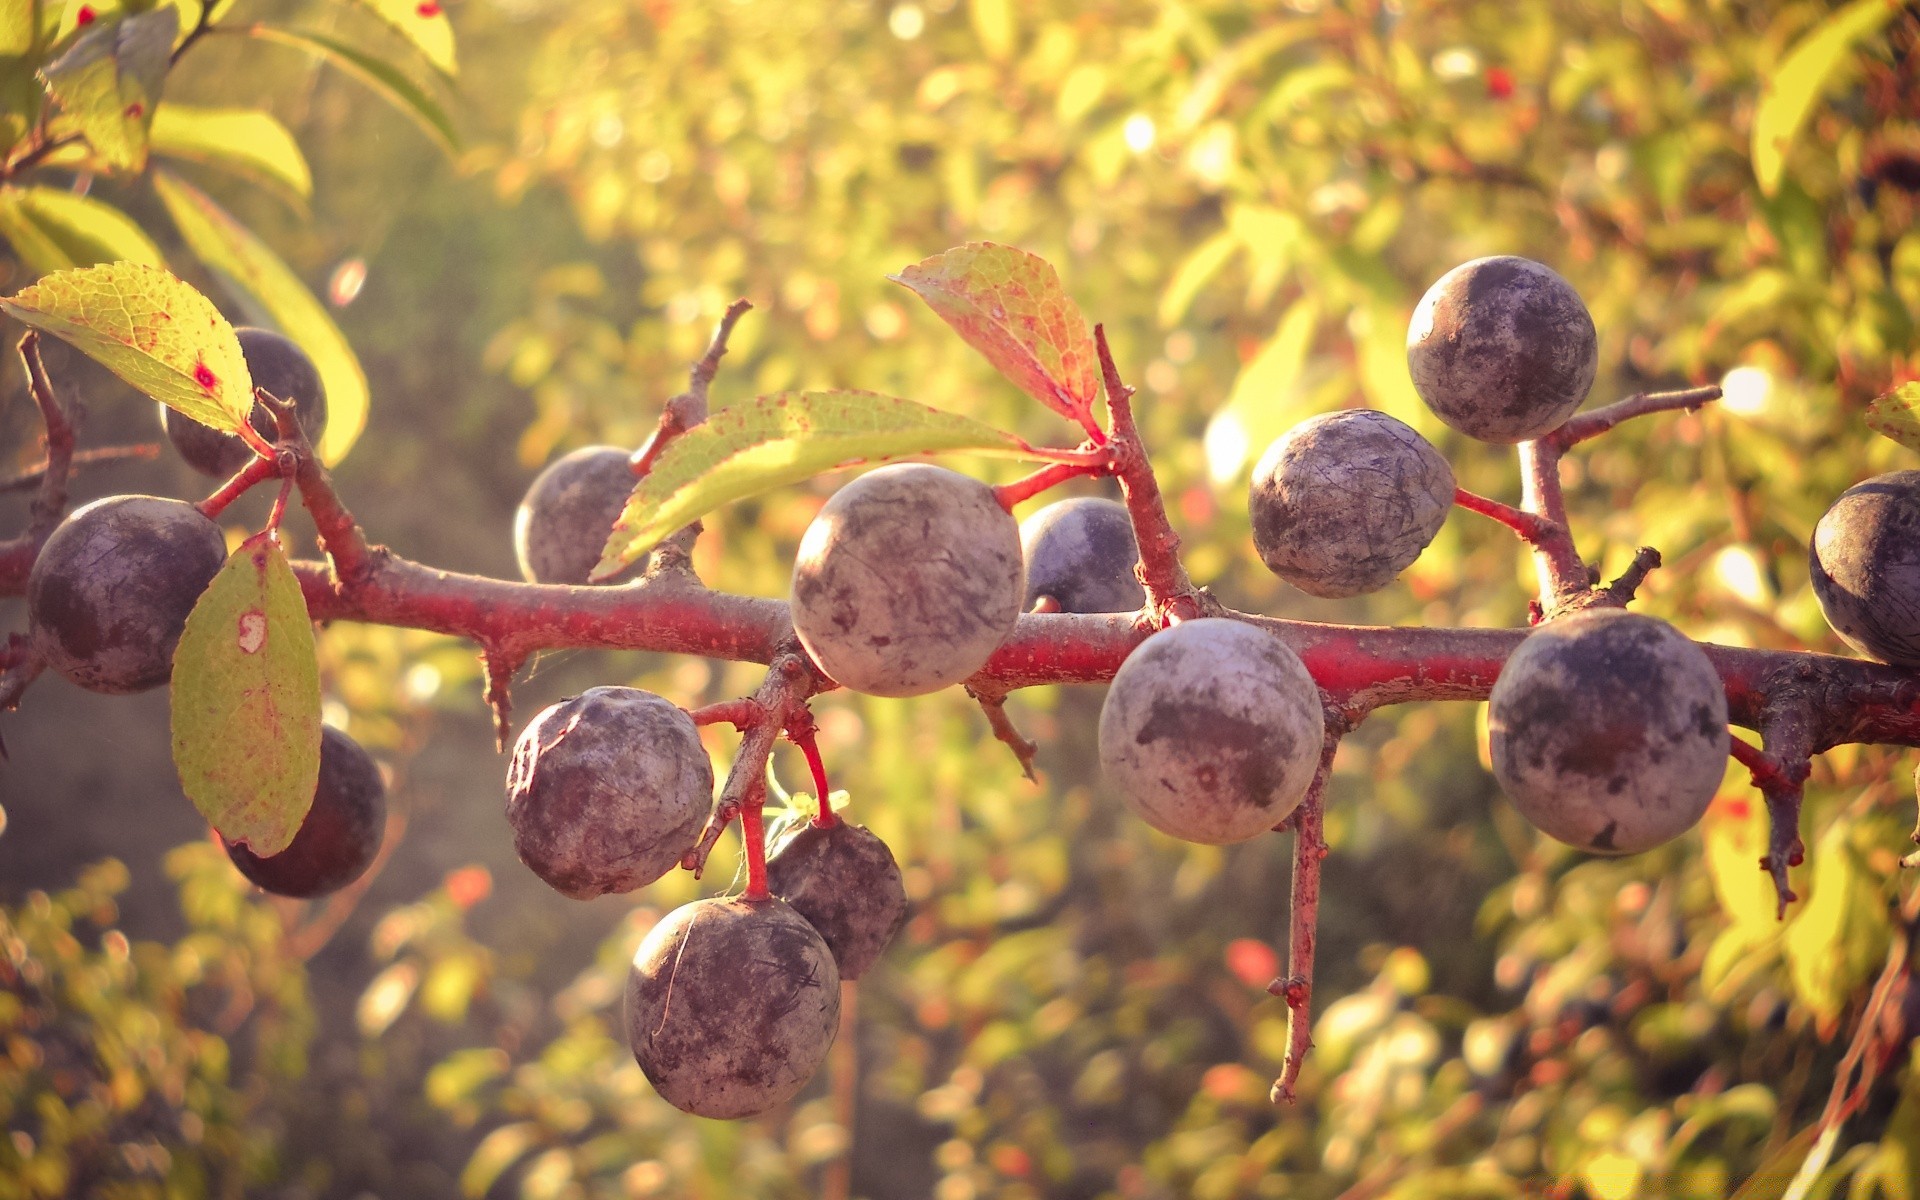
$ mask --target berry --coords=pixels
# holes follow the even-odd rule
[[[99,693],[132,693],[158,686],[170,678],[173,656],[189,613],[228,557],[221,529],[191,505],[177,500],[131,495],[101,499],[72,512],[44,543],[27,580],[28,611],[36,646],[45,663],[75,684]]]
[[[597,687],[546,708],[531,721],[517,742],[507,775],[507,812],[519,858],[551,887],[577,900],[633,890],[661,878],[693,847],[712,803],[712,766],[689,715],[663,698],[634,688]]]
[[[1601,854],[1633,854],[1658,846],[1691,828],[1705,812],[1724,775],[1728,752],[1728,709],[1721,679],[1702,650],[1663,620],[1618,609],[1591,609],[1541,625],[1509,656],[1490,695],[1489,742],[1494,774],[1515,805],[1538,829],[1569,845]]]
[[[1144,605],[1146,596],[1134,572],[1140,554],[1126,506],[1109,499],[1086,497],[1052,503],[1030,514],[1019,528],[1027,580],[1025,607],[1030,609],[1041,596],[1052,596],[1062,612],[1079,613],[1133,612]]]
[[[1388,585],[1425,550],[1447,517],[1455,495],[1454,473],[1439,452],[1412,428],[1385,413],[1358,409],[1330,413],[1301,422],[1272,444],[1258,464],[1251,483],[1249,506],[1254,544],[1263,561],[1276,575],[1311,595],[1334,598],[1370,593]]]
[[[876,962],[906,920],[908,904],[900,869],[886,843],[863,827],[840,821],[825,829],[808,822],[783,839],[767,860],[768,887],[817,929],[832,952],[841,979],[856,980]]]
[[[1589,311],[1571,285],[1545,265],[1521,257],[1497,256],[1470,261],[1447,272],[1424,294],[1411,319],[1407,339],[1409,368],[1415,388],[1432,411],[1449,426],[1482,441],[1506,444],[1534,439],[1558,427],[1582,404],[1593,382],[1597,365],[1597,336]]]
[[[816,929],[783,901],[710,898],[688,904],[667,915],[644,939],[633,960],[626,990],[625,1018],[630,1047],[640,1067],[662,1097],[682,1111],[709,1118],[734,1119],[762,1114],[795,1096],[823,1063],[837,1031],[841,990],[832,954]]]
[[[636,483],[629,452],[609,445],[579,448],[548,465],[532,482],[515,515],[514,548],[523,578],[534,583],[584,585],[601,556],[612,528],[624,509]],[[636,563],[613,581],[626,581],[641,572],[644,563]]]
[[[1324,743],[1324,713],[1317,686],[1296,654],[1280,639],[1251,624],[1226,618],[1188,620],[1153,635],[1132,652],[1113,678],[1099,721],[1098,746],[1104,775],[1133,810],[1156,829],[1175,837],[1207,845],[1243,841],[1271,828],[1297,808],[1312,781]]]
[[[1920,667],[1920,470],[1887,473],[1861,483],[1843,493],[1819,520],[1809,547],[1810,573],[1815,594],[1830,626],[1852,647],[1880,661],[1904,667]]]
[[[980,669],[1013,628],[1025,592],[1018,526],[987,485],[945,469],[925,464],[900,464],[877,469],[842,487],[823,507],[801,540],[792,580],[792,621],[813,662],[839,684],[866,694],[901,697],[925,694],[962,681]]]
[[[327,422],[327,404],[324,388],[314,364],[297,344],[277,333],[261,328],[243,327],[236,330],[253,385],[294,404],[302,429],[310,442],[318,443]],[[184,460],[202,474],[223,479],[231,477],[255,457],[255,452],[237,435],[216,431],[162,404],[160,411],[164,433]],[[251,417],[252,426],[269,442],[276,440],[277,428],[265,406],[255,403]]]
[[[378,768],[364,748],[344,733],[327,726],[322,730],[319,776],[311,807],[291,843],[278,854],[262,858],[242,843],[225,843],[228,856],[244,877],[269,893],[298,898],[312,898],[335,892],[362,876],[374,860],[384,835],[386,807],[385,788]]]

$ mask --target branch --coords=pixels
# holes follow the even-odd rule
[[[1022,479],[992,488],[1001,507],[1011,512],[1015,506],[1044,492],[1069,479],[1081,476],[1096,476],[1112,474],[1113,468],[1111,447],[1097,447],[1090,443],[1085,443],[1078,449],[1100,455],[1099,461],[1089,462],[1060,462],[1051,464]]]
[[[1571,536],[1559,472],[1560,450],[1546,441],[1521,442],[1517,449],[1523,479],[1523,509],[1544,519],[1543,530],[1557,530],[1557,534],[1545,536],[1532,544],[1539,587],[1539,601],[1544,615],[1550,617],[1570,606],[1587,592],[1594,583],[1592,572],[1580,557]]]
[[[1456,488],[1454,502],[1457,506],[1490,518],[1509,528],[1525,543],[1536,549],[1557,537],[1567,538],[1566,528],[1538,515],[1477,494],[1462,488]]]
[[[966,690],[977,702],[985,715],[996,738],[1012,750],[1026,779],[1031,782],[1038,782],[1033,763],[1039,747],[1020,733],[1005,710],[1006,691],[985,687],[968,685]]]
[[[1130,405],[1133,389],[1125,384],[1119,375],[1102,325],[1095,324],[1094,333],[1109,415],[1108,433],[1113,473],[1118,477],[1138,543],[1141,580],[1145,592],[1147,609],[1162,619],[1196,616],[1210,607],[1195,587],[1178,557],[1179,539],[1170,524],[1152,467],[1138,433]]]
[[[1575,416],[1538,440],[1552,446],[1557,453],[1562,453],[1579,443],[1604,434],[1628,419],[1667,411],[1695,411],[1706,403],[1719,399],[1723,391],[1717,384],[1663,393],[1640,393],[1601,408]]]
[[[737,817],[742,821],[748,872],[747,900],[765,899],[768,895],[765,874],[765,846],[760,810],[763,806],[767,763],[777,739],[797,711],[804,711],[807,699],[827,683],[796,647],[783,650],[771,664],[763,682],[749,702],[761,711],[759,717],[750,720],[713,811],[696,845],[683,857],[681,865],[699,877],[718,837]]]
[[[70,460],[71,472],[116,462],[138,459],[151,460],[158,457],[160,450],[158,442],[92,448],[74,452]],[[44,461],[39,465],[17,474],[0,480],[0,494],[31,490],[40,485],[47,473],[48,464]]]
[[[1285,999],[1288,1007],[1288,1049],[1281,1074],[1271,1087],[1271,1102],[1293,1104],[1300,1071],[1311,1048],[1311,1001],[1315,953],[1317,944],[1317,912],[1321,888],[1321,864],[1328,854],[1323,828],[1323,804],[1326,785],[1341,737],[1351,728],[1347,720],[1329,711],[1324,743],[1318,766],[1304,799],[1288,820],[1295,833],[1290,919],[1288,975],[1270,982],[1268,991]]]
[[[29,379],[29,389],[43,422],[46,455],[26,529],[14,538],[0,542],[0,595],[17,594],[23,586],[42,545],[64,516],[68,501],[67,487],[74,450],[75,431],[45,371],[38,344],[38,331],[29,330],[17,345]]]
[[[665,449],[682,434],[707,420],[709,409],[709,391],[738,320],[753,307],[746,299],[737,299],[725,311],[705,353],[690,369],[688,389],[669,398],[663,407],[656,429],[644,445],[631,456],[630,466],[637,481],[649,474]],[[649,574],[676,574],[692,579],[691,555],[693,544],[701,530],[701,522],[696,521],[662,541],[651,553],[647,570]]]

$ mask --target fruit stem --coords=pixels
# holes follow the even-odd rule
[[[1112,473],[1112,463],[1110,457],[1094,462],[1065,462],[1053,463],[1026,477],[993,488],[996,499],[1002,508],[1011,513],[1016,506],[1070,479],[1082,476],[1098,476]]]
[[[1109,413],[1109,445],[1113,460],[1112,471],[1118,477],[1139,547],[1141,577],[1149,611],[1163,615],[1196,616],[1201,610],[1198,592],[1178,558],[1179,536],[1172,530],[1152,467],[1138,433],[1129,402],[1134,390],[1122,382],[1102,325],[1095,324],[1094,333]]]
[[[1532,542],[1542,610],[1548,618],[1593,587],[1594,577],[1575,547],[1570,533],[1559,471],[1560,448],[1544,439],[1521,443],[1516,447],[1523,483],[1522,510],[1544,519],[1541,539]]]
[[[807,762],[815,790],[816,810],[812,823],[817,828],[830,829],[840,822],[831,804],[829,783],[823,760],[817,744],[816,728],[810,711],[803,704],[788,723],[786,731],[788,740],[800,749]]]
[[[767,883],[766,850],[763,817],[765,794],[764,784],[757,781],[743,800],[740,812],[743,842],[748,876],[744,897],[748,901],[764,901],[771,898]]]
[[[1538,547],[1549,535],[1553,523],[1540,516],[1461,488],[1456,488],[1454,503],[1459,507],[1492,519],[1506,526],[1531,547]]]
[[[255,486],[279,474],[279,463],[273,458],[256,458],[250,461],[230,479],[204,500],[195,505],[196,509],[210,520],[217,520],[229,505]]]

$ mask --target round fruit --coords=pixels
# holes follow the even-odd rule
[[[1469,261],[1444,274],[1421,298],[1410,323],[1407,340],[1409,368],[1415,388],[1434,413],[1450,426],[1481,441],[1505,444],[1534,439],[1558,427],[1580,407],[1592,385],[1597,365],[1597,333],[1587,308],[1570,284],[1546,266],[1522,257],[1498,256]]]
[[[594,446],[576,450],[548,465],[534,480],[516,512],[513,542],[522,577],[534,583],[584,585],[602,553],[611,531],[636,484],[628,451],[613,446]],[[610,582],[620,582],[638,575],[644,564],[636,564]]]
[[[1025,607],[1030,609],[1041,596],[1052,596],[1062,612],[1077,613],[1133,612],[1145,605],[1145,594],[1134,570],[1140,558],[1130,518],[1124,505],[1106,498],[1082,497],[1050,504],[1029,515],[1019,528],[1026,573]]]
[[[262,858],[242,843],[224,843],[231,861],[247,879],[266,891],[283,896],[309,898],[330,894],[359,878],[373,862],[384,834],[386,806],[384,782],[374,761],[356,741],[332,727],[322,730],[318,781],[310,809],[290,844],[278,854]]]
[[[841,488],[823,507],[801,540],[792,580],[792,623],[811,658],[836,683],[866,694],[901,697],[925,694],[961,681],[979,670],[1012,629],[1025,591],[1018,525],[986,485],[952,471],[925,464],[899,464],[874,470]]]
[[[1456,481],[1447,462],[1425,438],[1401,421],[1378,411],[1359,409],[1325,414],[1298,424],[1271,445],[1254,472],[1248,501],[1254,544],[1264,563],[1278,576],[1311,595],[1336,599],[1383,589],[1416,560],[1440,529],[1453,505]]]
[[[1103,707],[1097,733],[1103,773],[1131,808],[1157,830],[1204,845],[1237,842],[1267,831],[1294,811],[1309,788],[1323,748],[1324,714],[1318,687],[1292,648],[1259,627],[1226,618],[1188,620],[1156,634],[1137,647],[1115,674]]]
[[[304,433],[311,443],[319,442],[327,421],[327,403],[324,387],[313,363],[297,344],[277,333],[262,328],[244,327],[236,329],[252,383],[279,399],[292,402]],[[255,457],[255,452],[237,435],[214,430],[162,404],[161,417],[165,434],[183,459],[198,472],[218,478],[229,478]],[[264,406],[255,403],[251,416],[252,426],[269,442],[276,440],[277,426]]]
[[[833,957],[818,931],[783,901],[710,898],[677,908],[652,929],[637,951],[627,981],[625,1014],[629,1043],[638,1064],[660,1095],[680,1110],[709,1118],[734,1119],[762,1114],[795,1096],[823,1063],[837,1031],[841,988]]]
[[[1920,470],[1885,473],[1844,491],[1818,522],[1808,551],[1814,592],[1830,626],[1858,651],[1892,665],[1920,667]]]
[[[1703,650],[1662,620],[1618,609],[1591,609],[1541,625],[1509,656],[1490,695],[1489,744],[1494,774],[1517,808],[1539,829],[1566,844],[1601,854],[1633,854],[1658,846],[1691,828],[1705,812],[1723,778],[1729,749],[1728,712],[1723,683]]]
[[[689,715],[663,698],[634,688],[597,687],[548,707],[535,717],[517,741],[507,776],[507,812],[519,858],[551,887],[577,900],[633,890],[661,878],[694,846],[712,804],[712,766]]]
[[[224,535],[216,524],[186,502],[147,496],[118,496],[98,500],[71,513],[44,543],[27,580],[28,613],[36,646],[45,664],[81,687],[104,693],[131,693],[158,686],[170,678],[173,655],[190,612],[227,557]]]
[[[783,839],[766,861],[769,890],[785,900],[819,932],[831,950],[841,979],[859,979],[880,956],[907,919],[908,902],[899,866],[884,841],[866,829],[842,820],[825,829],[808,822]]]

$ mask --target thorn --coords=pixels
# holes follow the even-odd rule
[[[510,688],[511,679],[523,661],[520,656],[508,654],[497,647],[483,645],[481,655],[486,677],[484,699],[494,714],[497,750],[502,753],[509,750],[511,705]]]

